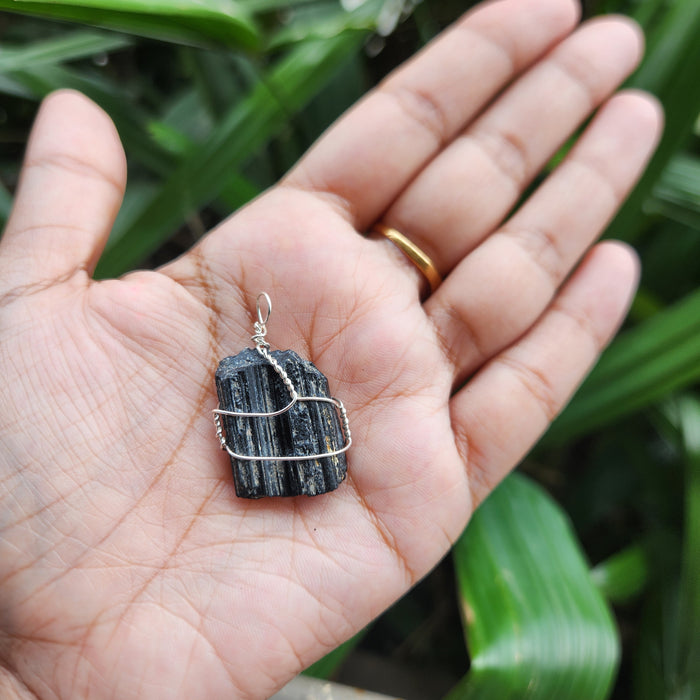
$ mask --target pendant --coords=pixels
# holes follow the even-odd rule
[[[266,325],[272,309],[270,297],[264,292],[257,297],[257,320],[254,324],[253,347],[221,360],[215,375],[219,406],[213,413],[220,445],[230,456],[236,493],[238,497],[255,499],[267,496],[314,496],[335,490],[345,478],[347,469],[346,453],[352,442],[346,411],[341,400],[331,397],[327,378],[309,361],[302,358],[292,350],[272,351],[265,339],[267,331]],[[261,298],[266,302],[266,312],[261,309]]]

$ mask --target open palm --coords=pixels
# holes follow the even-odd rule
[[[135,272],[119,280],[92,281],[92,272],[121,200],[125,175],[123,155],[110,120],[84,97],[66,91],[48,98],[37,118],[13,215],[0,245],[1,506],[0,577],[0,688],[24,698],[265,698],[317,658],[360,629],[435,564],[462,530],[476,504],[516,464],[560,409],[621,320],[636,280],[634,256],[620,244],[606,243],[587,252],[643,168],[659,129],[659,110],[647,96],[628,93],[607,99],[640,58],[639,34],[625,21],[606,18],[574,31],[575,4],[558,0],[502,0],[474,12],[381,86],[338,123],[282,183],[217,228],[186,255],[156,272]],[[215,438],[211,412],[216,405],[213,376],[218,360],[249,345],[255,296],[268,291],[275,306],[267,337],[274,349],[293,349],[316,364],[347,407],[354,438],[346,481],[335,493],[317,498],[241,500],[234,495],[229,462]],[[421,276],[389,241],[360,235],[379,219],[399,229],[431,256],[446,279],[426,300]],[[539,169],[597,105],[608,100],[570,155],[513,216],[507,216]]]

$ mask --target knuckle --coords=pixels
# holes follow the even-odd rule
[[[590,315],[582,308],[570,306],[565,307],[555,303],[552,310],[564,317],[565,321],[573,326],[573,332],[583,339],[590,341],[593,346],[596,355],[606,346],[608,338],[606,334],[601,332],[594,323]]]
[[[392,84],[390,81],[381,90],[396,103],[400,111],[421,128],[432,136],[440,147],[446,145],[450,137],[450,129],[449,120],[444,107],[436,96],[429,91],[418,88]]]
[[[585,157],[581,155],[574,155],[569,162],[569,166],[579,171],[579,175],[582,175],[589,185],[594,187],[597,191],[595,196],[599,201],[607,198],[609,206],[616,207],[625,197],[627,193],[626,188],[620,187],[609,174],[605,168],[603,163],[589,157]]]
[[[27,169],[48,170],[55,170],[61,173],[69,173],[82,179],[86,179],[108,184],[121,196],[123,186],[108,172],[87,160],[67,152],[55,151],[28,161],[25,166]]]
[[[500,235],[506,236],[508,240],[519,247],[533,264],[545,274],[552,289],[556,289],[563,279],[566,268],[566,263],[557,235],[547,227],[539,226],[515,227],[511,225],[504,228],[500,231]]]
[[[546,373],[535,365],[526,364],[512,356],[506,355],[497,360],[507,367],[528,393],[535,401],[536,405],[540,407],[548,422],[552,422],[559,412],[561,403],[557,389],[550,381]]]
[[[513,130],[503,130],[482,126],[464,137],[472,142],[485,153],[488,159],[498,171],[504,175],[512,184],[516,191],[520,191],[529,177],[531,170],[530,157],[526,143]]]
[[[552,56],[551,64],[554,69],[562,74],[565,79],[584,97],[588,109],[593,109],[603,96],[604,91],[601,76],[601,72],[588,54],[583,52],[569,53],[563,51]]]
[[[462,20],[455,25],[455,30],[464,34],[465,40],[471,44],[479,43],[493,55],[493,59],[504,62],[506,69],[506,74],[511,75],[517,72],[518,68],[523,62],[517,39],[503,31],[501,22],[486,21],[482,13],[479,23],[475,21],[476,15],[466,14]]]

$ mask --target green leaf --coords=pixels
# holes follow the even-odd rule
[[[0,0],[0,10],[75,22],[163,40],[199,45],[222,44],[231,47],[256,48],[259,44],[260,34],[248,13],[236,0],[198,0],[194,2],[182,2],[178,0],[59,0],[46,1],[25,0]]]
[[[657,21],[664,11],[668,0],[645,0],[636,4],[636,7],[633,6],[628,13],[636,22],[640,24],[647,34]],[[614,8],[609,11],[616,11],[618,8]]]
[[[661,697],[676,700],[693,700],[700,697],[700,565],[700,401],[695,395],[684,395],[663,406],[663,416],[674,429],[684,458],[686,479],[684,494],[685,502],[682,553],[679,567],[675,562],[659,569],[660,586],[647,601],[635,656],[635,699],[640,700],[656,700]]]
[[[308,668],[303,673],[305,675],[320,679],[328,679],[340,667],[347,657],[358,644],[365,635],[368,628],[366,628],[342,644]]]
[[[100,53],[105,53],[130,46],[133,42],[130,38],[114,34],[100,33],[82,30],[54,39],[47,39],[17,48],[5,46],[0,47],[0,73],[18,70],[28,70],[42,65],[62,63],[88,57]]]
[[[646,602],[643,613],[637,642],[634,649],[635,654],[634,695],[635,700],[658,700],[663,697],[672,700],[694,700],[697,696],[674,693],[675,679],[675,655],[674,648],[678,635],[679,626],[678,609],[678,587],[668,583],[659,591],[655,591]]]
[[[239,0],[241,5],[252,14],[256,14],[278,10],[289,10],[296,9],[301,6],[315,4],[319,0]]]
[[[80,91],[92,99],[109,113],[117,128],[122,141],[130,157],[140,162],[154,172],[164,174],[172,172],[175,162],[170,153],[160,147],[149,134],[147,128],[150,119],[141,109],[134,104],[130,95],[108,82],[84,76],[78,72],[59,65],[44,65],[25,71],[14,71],[0,76],[0,92],[18,95],[32,99],[40,100],[52,91],[62,88],[70,88]]]
[[[219,203],[216,208],[221,209],[228,213],[235,211],[252,200],[260,194],[260,189],[247,178],[237,173],[232,173],[228,177],[224,187],[221,192],[219,198]]]
[[[151,136],[158,145],[166,151],[177,156],[181,156],[193,147],[193,142],[187,136],[177,129],[162,121],[152,121],[148,126],[148,130]]]
[[[624,603],[635,597],[644,589],[649,577],[649,562],[643,547],[639,545],[633,545],[602,562],[594,567],[591,572],[591,579],[605,597],[612,603]]]
[[[203,141],[211,131],[214,121],[196,88],[189,86],[184,90],[178,93],[163,105],[159,120],[169,127],[174,129],[186,136],[192,141]]]
[[[234,172],[229,174],[218,198],[219,202],[214,206],[217,210],[222,209],[227,213],[238,209],[260,194],[260,189],[242,175]],[[158,144],[169,152],[182,157],[191,149],[196,147],[191,139],[169,123],[164,121],[152,122],[149,126],[149,131]],[[117,236],[119,231],[124,232],[129,228],[121,220],[116,224]],[[143,200],[142,204],[144,208],[148,205],[148,201]]]
[[[663,309],[667,303],[692,293],[697,289],[700,278],[700,230],[674,220],[662,220],[653,228],[653,236],[648,237],[641,248],[643,278],[643,285],[635,300],[630,317],[638,321],[643,319],[636,314],[644,307],[644,313],[657,313]],[[640,301],[640,294],[645,298]]]
[[[0,235],[9,217],[12,208],[13,200],[12,196],[1,181],[0,184]]]
[[[478,509],[453,551],[471,666],[469,673],[448,697],[452,700],[488,699],[509,700],[523,699],[596,700],[606,698],[616,670],[619,652],[615,625],[605,602],[592,581],[581,549],[563,512],[542,489],[524,477],[514,474],[507,478]]]
[[[700,400],[694,396],[684,396],[676,403],[675,422],[680,429],[686,464],[685,519],[683,551],[679,592],[679,633],[676,648],[678,654],[676,675],[684,689],[685,697],[698,697],[700,693]]]
[[[296,11],[293,20],[276,32],[267,44],[267,50],[275,49],[313,39],[320,39],[332,37],[344,31],[353,29],[370,31],[376,27],[377,17],[381,10],[382,4],[381,0],[369,0],[352,12],[344,11],[337,2],[325,3],[319,6],[315,6],[307,11]]]
[[[113,245],[110,241],[96,272],[99,277],[118,276],[139,263],[171,236],[180,225],[201,208],[217,197],[232,170],[236,170],[262,145],[285,126],[291,114],[308,102],[346,59],[361,46],[364,34],[358,32],[345,32],[331,39],[306,42],[288,54],[271,72],[268,77],[254,88],[247,98],[235,106],[206,140],[177,167],[134,224]]]
[[[685,387],[700,379],[700,288],[680,301],[620,336],[608,349],[570,404],[556,420],[543,439],[542,444],[558,444],[591,431],[660,400],[672,392]]]
[[[661,178],[654,186],[652,196],[645,209],[651,213],[664,216],[668,218],[692,227],[700,231],[700,158],[687,154],[679,154],[673,158],[663,172]]]
[[[650,91],[660,99],[665,110],[666,120],[664,134],[657,150],[639,183],[609,228],[606,236],[631,241],[635,241],[648,226],[649,218],[643,206],[670,159],[689,136],[700,109],[700,92],[697,88],[700,57],[700,4],[695,0],[677,0],[667,6],[659,21],[652,23],[647,39],[647,49],[645,58],[640,68],[630,81],[630,86]]]

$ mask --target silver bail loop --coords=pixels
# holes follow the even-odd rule
[[[272,311],[272,305],[271,300],[269,296],[266,292],[261,292],[256,299],[256,306],[258,321],[262,326],[266,325],[269,319],[270,315]],[[263,316],[261,302],[261,298],[265,300],[267,309],[263,319]]]
[[[251,338],[259,349],[262,348],[269,349],[270,345],[266,342],[265,337],[267,333],[266,323],[269,319],[272,309],[271,299],[266,292],[261,292],[256,299],[256,304],[257,320],[254,324],[254,334]],[[267,306],[264,314],[261,302],[263,298]]]

